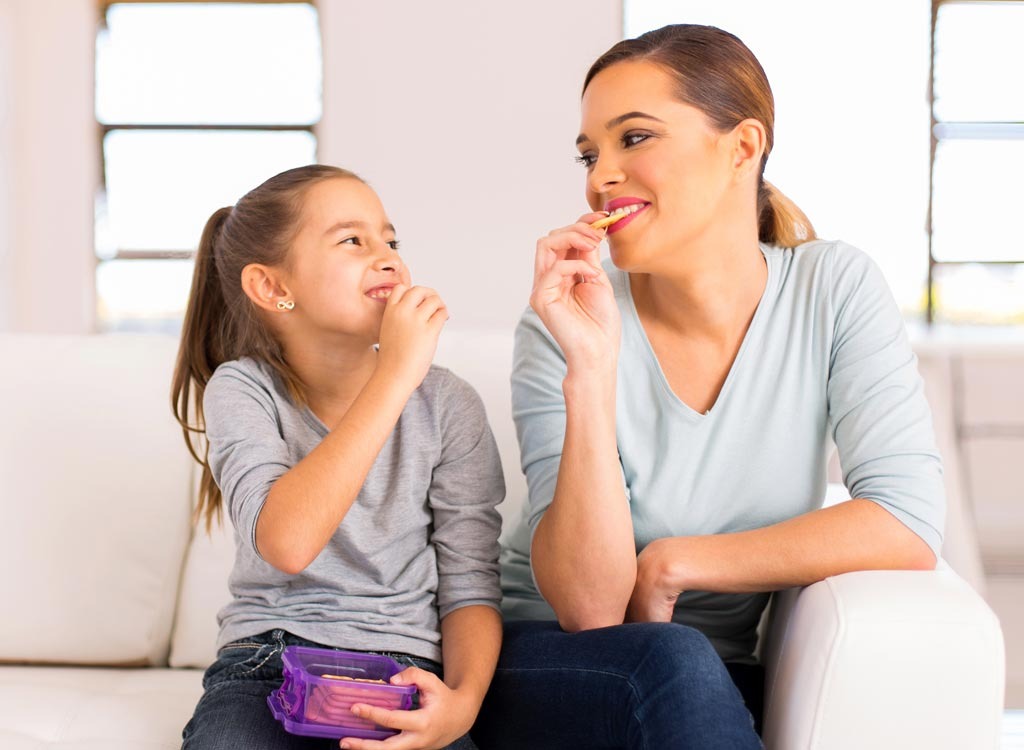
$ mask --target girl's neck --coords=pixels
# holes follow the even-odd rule
[[[285,356],[305,387],[310,410],[330,428],[343,416],[370,379],[376,367],[377,353],[375,348],[365,342],[341,341],[334,339],[328,341],[285,341]]]

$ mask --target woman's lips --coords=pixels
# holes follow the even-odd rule
[[[606,231],[608,235],[615,233],[620,231],[632,222],[650,206],[650,203],[631,203],[616,207],[620,210],[629,211],[628,215],[608,227]]]

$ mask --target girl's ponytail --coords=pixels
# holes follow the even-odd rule
[[[203,402],[205,387],[217,366],[227,360],[224,341],[228,311],[217,267],[215,248],[224,224],[232,213],[232,207],[217,209],[207,221],[197,250],[191,289],[185,313],[180,344],[171,391],[172,408],[181,427],[190,453],[202,467],[198,503],[194,511],[194,520],[204,517],[208,532],[215,518],[219,521],[222,500],[220,491],[213,479],[208,462],[208,444],[199,436],[205,433]]]
[[[788,248],[795,247],[803,243],[816,239],[815,231],[810,221],[799,207],[770,183],[761,178],[757,198],[759,241]]]
[[[276,267],[284,263],[299,226],[304,195],[316,183],[334,179],[361,179],[350,171],[331,166],[314,164],[287,170],[266,181],[243,196],[234,207],[219,208],[207,221],[197,250],[191,291],[186,309],[171,394],[171,408],[182,429],[190,453],[203,468],[194,520],[205,518],[208,531],[221,514],[222,496],[209,468],[203,404],[205,390],[216,368],[223,363],[249,356],[270,366],[298,404],[306,404],[302,382],[286,359],[283,348],[259,310],[246,295],[241,285],[244,268],[253,263]]]

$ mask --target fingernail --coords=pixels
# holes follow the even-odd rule
[[[361,707],[352,706],[350,710],[354,715],[359,716],[363,713]]]
[[[350,750],[351,746],[347,743],[343,742],[340,744],[340,748],[342,748],[342,750]]]

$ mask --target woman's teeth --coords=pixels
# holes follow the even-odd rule
[[[621,215],[627,215],[635,212],[648,205],[643,203],[639,203],[635,204],[632,204],[618,208],[610,213],[610,217]]]
[[[386,299],[390,297],[392,292],[392,288],[382,288],[371,290],[368,294],[368,296],[374,299]]]

